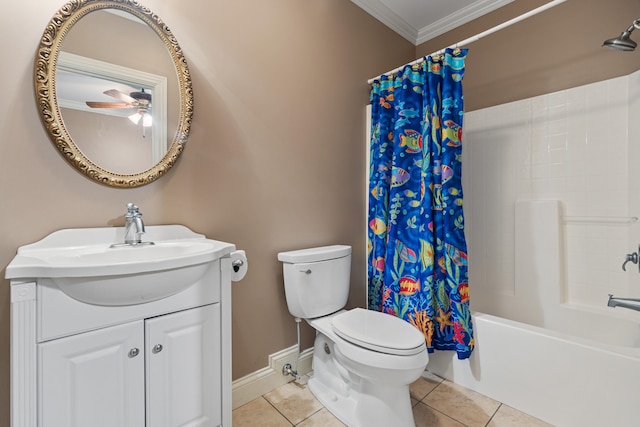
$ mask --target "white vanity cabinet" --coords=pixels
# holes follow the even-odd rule
[[[213,427],[221,425],[220,338],[219,303],[53,340],[37,346],[41,374],[37,381],[42,396],[41,427],[74,426],[144,426],[163,427],[187,425],[197,427]]]
[[[118,266],[101,271],[113,271],[109,277],[89,276],[73,277],[74,268],[53,268],[45,262],[34,262],[34,258],[58,259],[60,252],[55,243],[63,240],[76,250],[81,230],[63,230],[65,239],[47,237],[39,242],[20,248],[16,257],[7,268],[7,277],[11,279],[11,427],[175,427],[179,426],[214,427],[231,425],[231,272],[235,246],[212,240],[209,256],[196,255],[194,263],[157,262],[156,254],[163,256],[174,249],[151,249],[151,257],[130,247],[129,264],[135,263],[136,256],[154,261],[143,266],[150,272],[134,270],[127,272]],[[181,226],[148,226],[147,235],[161,248],[160,241],[179,242],[179,254],[184,254],[191,238],[203,247],[203,237]],[[117,241],[108,229],[84,229],[94,231],[93,240]],[[95,264],[96,250],[92,242],[91,262]],[[170,279],[171,285],[162,285],[165,273]],[[107,251],[110,263],[119,256]]]
[[[142,349],[144,344],[144,329],[140,322],[135,322],[54,340],[38,345],[39,370],[38,383],[41,398],[40,425],[44,427],[53,426],[145,426],[145,372],[144,353],[137,349]],[[133,357],[134,349],[141,352]]]
[[[217,426],[221,424],[221,375],[219,303],[203,307],[146,320],[145,325],[145,345],[147,405],[147,425],[155,427],[187,426],[200,427]]]

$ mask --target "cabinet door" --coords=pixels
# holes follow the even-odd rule
[[[39,353],[39,394],[40,408],[38,426],[43,427],[102,427],[145,427],[144,402],[144,329],[142,320],[59,339],[38,345]]]
[[[175,427],[179,426],[200,427],[212,427],[221,425],[221,394],[220,313],[219,303],[145,320],[145,328],[147,371],[147,427]]]

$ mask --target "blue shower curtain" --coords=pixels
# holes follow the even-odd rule
[[[469,358],[474,346],[473,331],[469,302],[467,259],[462,203],[461,172],[463,101],[462,85],[467,49],[447,49],[444,54],[426,58],[422,63],[405,67],[396,77],[384,77],[373,83],[371,93],[372,110],[368,234],[368,288],[369,308],[403,318],[421,330],[425,337],[428,350],[455,350],[459,359]]]

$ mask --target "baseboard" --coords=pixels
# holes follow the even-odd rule
[[[234,409],[247,403],[274,389],[295,379],[290,375],[283,375],[283,366],[288,363],[295,369],[297,350],[297,345],[290,347],[268,356],[268,366],[236,380],[232,384],[232,405]],[[298,375],[304,375],[311,372],[313,348],[309,348],[301,352],[298,364]]]

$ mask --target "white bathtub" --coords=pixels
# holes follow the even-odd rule
[[[486,395],[557,426],[564,427],[635,427],[640,426],[640,312],[608,307],[606,295],[602,295],[602,305],[584,306],[564,303],[564,260],[561,241],[562,225],[559,220],[562,211],[559,201],[517,201],[515,212],[515,280],[509,292],[493,292],[489,284],[474,275],[473,253],[470,253],[470,290],[475,329],[476,347],[469,360],[459,361],[451,352],[434,352],[426,369],[436,374]]]
[[[602,426],[633,427],[640,425],[640,348],[607,345],[562,333],[481,313],[475,313],[476,348],[469,360],[459,361],[453,352],[436,352],[431,354],[427,370],[461,385],[470,388],[554,425],[562,427],[598,427]]]

